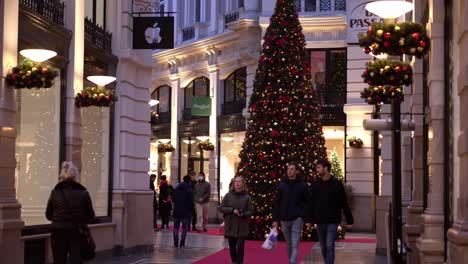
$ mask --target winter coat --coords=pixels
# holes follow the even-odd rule
[[[210,183],[206,182],[208,181],[203,181],[201,182],[197,182],[197,184],[195,186],[195,202],[200,204],[204,204],[209,202],[210,201],[211,187]]]
[[[85,225],[89,223],[94,219],[95,215],[90,196],[86,188],[79,183],[70,180],[66,180],[58,183],[52,191],[49,198],[46,211],[46,218],[50,221],[52,221],[52,227],[62,229],[70,229],[75,228],[80,225]]]
[[[156,197],[157,195],[155,185],[153,181],[150,181],[150,188],[153,192],[153,208],[157,209],[158,205],[157,203],[157,199]]]
[[[174,192],[173,199],[174,206],[174,210],[173,214],[174,218],[188,218],[192,217],[193,212],[194,208],[194,196],[193,191],[189,183],[184,183],[184,182],[177,185]]]
[[[167,181],[162,181],[160,182],[159,191],[159,210],[162,215],[169,215],[172,208],[172,196],[171,189]]]
[[[337,224],[341,223],[342,217],[342,210],[344,213],[346,221],[349,225],[353,224],[353,217],[347,201],[346,194],[344,188],[343,183],[334,177],[329,180],[324,182],[322,179],[318,179],[313,182],[311,189],[310,199],[308,204],[306,221],[315,224]]]
[[[307,183],[303,179],[297,178],[294,180],[290,180],[286,177],[279,185],[275,199],[273,203],[273,208],[272,213],[273,221],[291,221],[296,219],[300,217],[304,217],[304,212],[306,205],[308,194],[308,187]]]
[[[249,223],[248,221],[249,217],[253,215],[254,210],[251,198],[246,192],[238,192],[230,191],[224,198],[219,208],[220,212],[224,214],[224,237],[244,238],[248,237],[249,233]],[[233,213],[234,209],[242,210],[244,214],[243,216],[239,216]]]

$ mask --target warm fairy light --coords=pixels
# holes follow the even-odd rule
[[[50,59],[54,57],[58,54],[54,51],[53,51],[45,49],[23,49],[25,50],[21,50],[20,53],[22,56],[27,58],[32,61],[40,63]]]

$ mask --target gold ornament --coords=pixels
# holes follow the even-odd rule
[[[404,46],[405,44],[405,39],[404,38],[400,38],[399,43],[400,46]]]
[[[400,31],[400,27],[399,26],[395,26],[394,31],[396,32]]]
[[[381,37],[383,35],[384,31],[380,29],[381,30],[377,30],[376,35],[377,33],[377,36]]]

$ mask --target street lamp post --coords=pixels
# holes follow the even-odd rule
[[[392,244],[391,251],[393,263],[403,263],[403,259],[402,255],[403,251],[402,234],[402,216],[401,171],[401,122],[400,117],[401,111],[400,106],[401,102],[399,98],[393,98],[391,104],[391,116],[392,124],[391,128],[392,132],[392,214]],[[366,5],[366,10],[379,16],[384,19],[384,24],[396,24],[396,18],[402,16],[413,9],[412,3],[401,1],[376,1]]]

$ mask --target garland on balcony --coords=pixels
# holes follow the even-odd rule
[[[364,52],[368,54],[372,52],[375,56],[384,53],[393,56],[399,56],[405,54],[421,58],[429,49],[430,40],[427,34],[426,30],[422,24],[411,22],[406,22],[395,24],[385,24],[376,22],[369,27],[366,34],[359,34],[359,43],[361,47],[364,47]]]
[[[214,149],[214,145],[210,142],[207,140],[205,141],[200,142],[197,144],[197,148],[200,150],[209,151],[213,151]]]
[[[94,106],[103,107],[109,107],[118,100],[114,93],[114,89],[108,89],[92,87],[85,87],[82,92],[77,94],[75,97],[75,104],[78,108]]]
[[[368,104],[375,105],[386,104],[390,104],[392,99],[396,99],[403,103],[404,99],[403,91],[402,87],[387,85],[381,85],[379,86],[371,86],[365,89],[361,93],[361,98],[365,99]]]
[[[172,152],[176,149],[169,143],[159,143],[157,147],[158,151],[158,153],[161,153]]]
[[[407,63],[399,61],[393,60],[386,60],[382,59],[382,60],[369,61],[367,64],[367,67],[362,74],[364,81],[370,85],[386,85],[397,86],[410,85],[412,82],[412,67]]]
[[[349,138],[348,141],[350,147],[353,148],[362,148],[363,144],[363,143],[362,139],[358,138],[354,136],[354,137]]]
[[[17,89],[28,88],[28,89],[35,88],[39,89],[42,88],[49,88],[53,86],[54,80],[58,75],[57,71],[48,66],[35,63],[29,60],[25,59],[24,62],[15,67],[13,67],[10,73],[6,77],[6,81],[9,85],[13,86]]]

